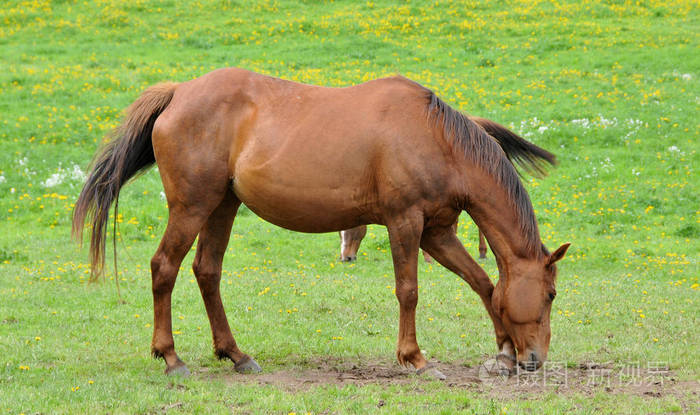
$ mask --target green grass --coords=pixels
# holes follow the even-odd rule
[[[331,86],[349,85],[399,72],[431,88],[454,107],[507,124],[532,141],[556,153],[561,164],[545,179],[524,179],[538,216],[543,241],[552,249],[567,241],[574,243],[559,268],[558,296],[553,308],[550,359],[574,368],[583,362],[609,363],[618,369],[634,362],[666,362],[676,378],[696,386],[700,375],[698,313],[700,232],[699,141],[698,7],[692,1],[660,2],[475,2],[326,2],[158,1],[9,2],[0,12],[0,299],[0,413],[153,412],[317,413],[328,412],[446,413],[691,412],[699,408],[687,390],[655,398],[633,393],[551,391],[535,396],[506,396],[476,387],[457,387],[420,380],[409,384],[327,385],[292,392],[282,387],[238,382],[229,362],[218,362],[213,355],[207,318],[190,267],[192,255],[185,259],[174,293],[173,310],[176,348],[196,375],[186,380],[163,377],[163,363],[149,358],[152,319],[149,262],[164,228],[167,212],[157,171],[151,171],[126,187],[121,195],[120,285],[126,304],[118,304],[111,273],[104,284],[88,284],[87,252],[70,242],[70,217],[84,171],[103,136],[118,123],[123,109],[147,86],[164,80],[185,81],[222,66],[238,66],[293,80]],[[338,235],[300,235],[269,225],[245,209],[238,215],[224,265],[223,298],[240,348],[254,356],[267,372],[313,368],[313,360],[330,356],[348,360],[389,362],[394,358],[398,313],[385,229],[371,226],[356,265],[338,264]],[[421,262],[417,339],[429,358],[450,364],[478,365],[495,352],[492,326],[477,296],[453,274]],[[471,253],[476,253],[476,228],[464,215],[458,233]],[[497,271],[491,255],[483,267],[496,279]]]

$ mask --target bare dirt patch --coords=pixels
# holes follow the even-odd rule
[[[678,380],[674,372],[664,367],[619,367],[590,363],[582,363],[575,367],[545,367],[535,372],[527,372],[509,376],[500,376],[488,372],[486,363],[472,367],[466,364],[435,362],[436,367],[448,378],[443,383],[450,388],[465,388],[485,393],[496,398],[537,398],[548,392],[568,395],[578,394],[593,395],[598,393],[627,394],[650,398],[659,398],[671,395],[686,403],[689,399],[700,400],[700,384],[696,381]],[[428,385],[436,380],[427,375],[423,376],[416,375],[415,371],[404,368],[393,362],[373,362],[325,357],[314,359],[296,367],[292,367],[254,375],[226,374],[213,374],[204,369],[198,375],[206,377],[225,377],[225,382],[249,384],[272,385],[291,392],[302,391],[317,387],[355,385],[397,385],[410,384],[415,386]]]

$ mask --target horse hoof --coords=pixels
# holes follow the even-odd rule
[[[165,374],[169,376],[178,376],[187,377],[191,374],[189,370],[185,364],[184,363],[180,365],[176,365],[172,367],[167,367],[165,371]]]
[[[234,367],[238,373],[259,373],[263,370],[261,368],[255,360],[247,356],[237,362]]]
[[[447,378],[442,372],[437,369],[434,365],[429,364],[415,372],[419,375],[426,375],[430,377],[434,378],[438,380],[446,380]]]

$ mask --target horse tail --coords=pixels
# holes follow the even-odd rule
[[[471,120],[480,126],[491,136],[498,142],[510,160],[524,169],[529,173],[533,175],[542,177],[547,174],[546,167],[546,163],[553,166],[557,164],[556,157],[551,153],[531,143],[507,128],[493,121],[483,118],[469,116]]]
[[[73,237],[82,242],[83,229],[86,221],[90,223],[92,230],[90,244],[91,279],[96,279],[104,270],[106,231],[110,207],[114,203],[114,222],[115,268],[116,266],[116,227],[118,211],[118,200],[120,189],[130,179],[143,172],[155,162],[151,136],[155,121],[169,104],[177,87],[177,83],[163,83],[148,88],[126,111],[126,117],[122,124],[111,133],[111,140],[98,151],[90,166],[90,171],[74,208],[72,226]]]

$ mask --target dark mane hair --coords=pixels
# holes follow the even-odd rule
[[[529,143],[513,133],[513,137],[518,137],[517,147],[507,136],[505,143],[500,143],[503,139],[497,141],[492,137],[480,126],[465,115],[452,108],[433,92],[426,89],[428,103],[427,108],[429,120],[441,126],[445,138],[455,149],[459,149],[467,158],[495,178],[496,182],[501,185],[516,211],[520,224],[520,229],[526,240],[526,250],[539,256],[543,251],[537,223],[531,201],[520,180],[518,173],[510,160],[513,158],[517,161],[525,159],[531,168],[535,166],[534,170],[539,171],[539,166],[533,161],[544,156],[527,146],[523,146],[522,142]],[[546,153],[552,158],[546,160],[553,164],[554,160],[553,155]],[[506,153],[510,149],[517,149],[516,153],[512,154]]]

